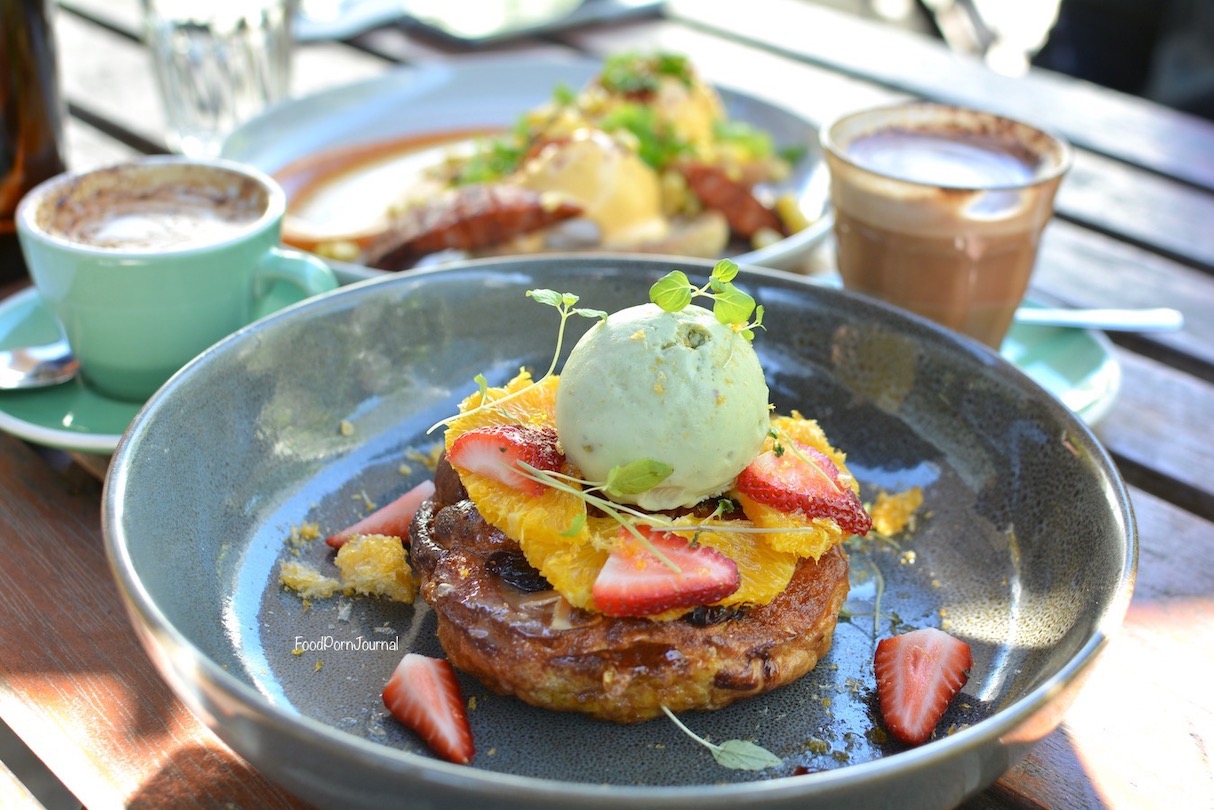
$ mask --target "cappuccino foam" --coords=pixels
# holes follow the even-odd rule
[[[84,218],[63,234],[74,240],[97,247],[124,250],[173,250],[221,242],[243,232],[259,218],[260,212],[254,207],[228,204],[218,206],[210,200],[195,201],[185,191],[174,195],[157,195],[156,199],[114,200],[95,218]]]
[[[962,188],[989,188],[1022,185],[1031,181],[1034,174],[1034,167],[1004,146],[976,136],[966,138],[921,131],[891,129],[870,133],[851,142],[846,151],[848,157],[864,168],[903,180],[934,185]]]
[[[114,251],[145,252],[175,251],[221,243],[249,231],[267,211],[268,195],[259,184],[230,172],[205,170],[194,167],[166,167],[161,170],[102,171],[84,177],[38,213],[38,225],[53,237],[88,247]]]

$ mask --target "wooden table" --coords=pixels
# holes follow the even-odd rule
[[[927,40],[792,0],[748,0],[745,4],[673,1],[663,14],[490,47],[501,53],[578,52],[599,55],[625,48],[664,48],[688,53],[708,78],[777,102],[818,123],[846,110],[913,94],[1019,115],[1065,134],[1079,148],[1073,171],[1064,184],[1034,280],[1034,295],[1083,306],[1173,306],[1185,312],[1188,326],[1175,334],[1113,336],[1124,382],[1115,406],[1096,429],[1131,488],[1141,534],[1140,574],[1128,617],[1060,727],[971,807],[1213,807],[1214,799],[1214,691],[1208,686],[1214,658],[1214,321],[1214,125],[1057,75],[1040,73],[1019,79],[1002,77]],[[99,525],[100,482],[87,465],[0,434],[0,605],[0,715],[84,805],[285,807],[299,804],[244,763],[189,714],[157,676],[127,623],[104,556]],[[71,113],[67,125],[69,164],[76,169],[163,149],[162,115],[139,34],[136,0],[63,0],[56,22],[62,82]],[[297,48],[295,94],[377,74],[395,64],[460,59],[462,49],[388,25],[343,42],[308,42]],[[5,768],[0,777],[0,806],[22,806],[29,796]]]

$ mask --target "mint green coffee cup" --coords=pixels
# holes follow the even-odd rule
[[[282,296],[274,294],[279,284],[297,288],[300,299],[335,289],[339,284],[331,269],[317,257],[280,247],[281,226],[286,207],[285,194],[274,180],[258,170],[229,161],[173,157],[154,157],[80,173],[64,173],[37,186],[22,199],[17,212],[18,236],[35,286],[60,323],[87,383],[106,396],[141,402],[195,356],[224,337],[282,305]]]

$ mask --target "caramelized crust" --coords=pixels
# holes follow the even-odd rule
[[[848,562],[838,545],[817,561],[802,560],[788,588],[769,604],[728,611],[699,610],[673,622],[607,617],[570,607],[554,590],[524,591],[491,571],[490,556],[521,552],[516,542],[483,520],[459,483],[458,476],[445,460],[438,465],[435,496],[421,507],[410,529],[412,559],[422,581],[420,593],[437,614],[439,639],[452,664],[479,679],[486,687],[548,709],[581,712],[618,723],[635,723],[660,715],[662,704],[676,713],[692,709],[715,709],[794,681],[810,671],[830,647],[837,616],[848,592]]]

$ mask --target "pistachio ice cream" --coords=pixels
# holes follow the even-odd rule
[[[761,366],[748,339],[728,325],[720,323],[710,311],[694,305],[672,314],[651,303],[618,311],[593,326],[574,347],[561,375],[555,406],[556,427],[566,455],[589,481],[605,481],[612,468],[648,458],[672,466],[671,474],[654,489],[618,499],[652,511],[690,506],[728,490],[736,477],[758,453],[769,428],[769,393]]]

